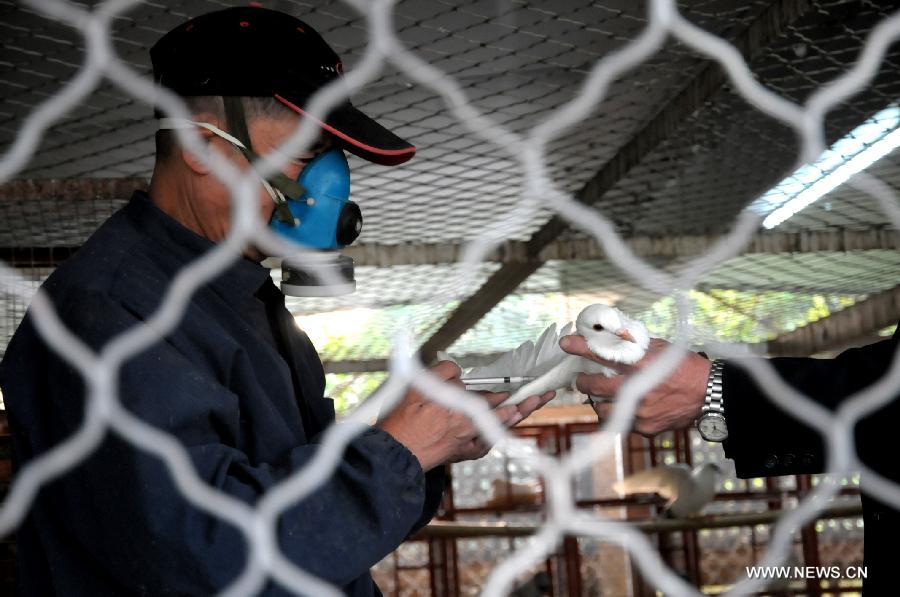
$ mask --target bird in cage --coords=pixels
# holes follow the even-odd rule
[[[522,584],[517,586],[509,593],[509,597],[542,597],[552,594],[552,581],[549,575],[546,571],[538,571]]]
[[[560,329],[554,324],[548,327],[535,342],[527,341],[516,348],[503,354],[491,363],[466,370],[462,376],[468,387],[496,391],[509,389],[509,382],[502,383],[498,381],[523,380],[527,382],[514,391],[502,405],[514,405],[533,395],[540,395],[548,391],[572,387],[578,373],[614,375],[615,371],[592,360],[565,352],[558,345],[562,337],[575,333],[584,337],[590,350],[600,358],[619,363],[632,364],[644,357],[651,336],[643,323],[629,317],[617,308],[603,304],[593,304],[582,310],[574,323],[569,323]],[[491,380],[486,385],[478,380]]]
[[[494,479],[491,484],[491,495],[484,507],[491,509],[506,509],[521,506],[537,505],[543,502],[543,486],[537,481],[518,483],[503,479]]]
[[[697,514],[714,498],[717,480],[723,472],[718,464],[709,462],[698,466],[693,469],[684,464],[674,464],[655,467],[635,473],[613,484],[613,490],[623,497],[640,494],[656,494],[667,500],[665,505],[666,515],[675,518],[683,518]]]

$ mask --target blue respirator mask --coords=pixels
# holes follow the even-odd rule
[[[284,209],[275,209],[269,226],[280,235],[307,248],[318,249],[320,253],[308,256],[302,266],[282,260],[282,289],[285,294],[296,296],[335,296],[355,291],[352,259],[336,252],[355,241],[362,229],[363,219],[359,206],[350,200],[350,169],[345,155],[342,149],[330,149],[318,155],[306,165],[296,181],[302,192],[297,198],[288,197],[280,188],[277,181],[270,181],[276,193],[284,197],[291,218],[285,218]],[[323,279],[329,271],[337,280]]]
[[[360,234],[363,222],[360,207],[349,199],[350,191],[350,170],[343,149],[331,149],[320,154],[307,164],[296,181],[304,192],[299,197],[286,202],[292,218],[290,222],[282,221],[277,211],[272,215],[271,228],[286,238],[310,248],[326,250],[340,249],[352,243]]]
[[[269,227],[283,237],[317,252],[305,255],[303,264],[282,260],[282,292],[292,296],[338,296],[356,291],[352,259],[336,252],[356,240],[362,229],[363,221],[360,207],[350,200],[350,169],[343,150],[335,148],[319,154],[305,166],[295,181],[279,172],[261,181],[276,206]],[[208,123],[162,118],[159,122],[159,129],[186,128],[196,126],[207,129],[235,146],[252,162],[257,156],[238,138]]]

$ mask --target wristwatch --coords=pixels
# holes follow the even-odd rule
[[[697,421],[697,429],[704,440],[712,442],[722,442],[728,437],[728,433],[723,406],[723,379],[722,374],[724,365],[721,361],[713,360],[708,377],[704,404],[701,410],[701,414]]]

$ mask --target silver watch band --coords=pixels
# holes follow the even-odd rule
[[[701,410],[702,414],[711,412],[721,414],[724,418],[723,393],[723,373],[724,363],[717,360],[713,360],[707,382],[707,386],[704,404]]]

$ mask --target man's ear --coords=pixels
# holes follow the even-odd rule
[[[210,169],[205,162],[187,148],[181,147],[181,156],[187,166],[197,175],[206,175],[210,173]],[[210,124],[218,128],[222,128],[218,118],[210,113],[201,113],[193,116],[194,122],[202,122]],[[195,129],[199,134],[202,140],[208,145],[210,141],[216,134],[202,127],[196,127]]]
[[[187,149],[182,147],[181,150],[181,155],[183,160],[190,170],[191,170],[197,175],[205,176],[210,173],[210,168],[198,157],[193,153]]]

